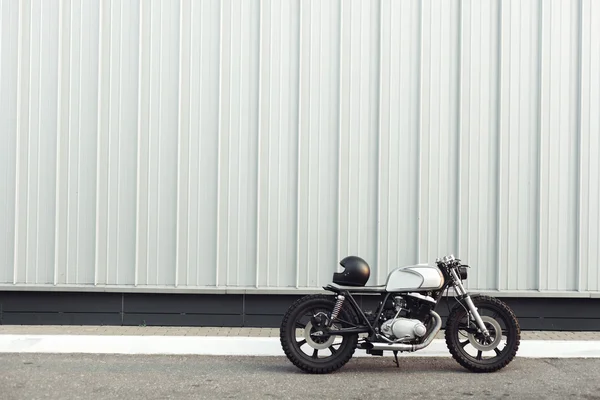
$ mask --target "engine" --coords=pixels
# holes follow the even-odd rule
[[[403,297],[397,296],[384,307],[384,312],[382,316],[385,320],[381,325],[381,332],[385,337],[394,342],[408,342],[425,336],[427,332],[427,328],[425,324],[429,318],[431,310],[435,304],[435,300],[430,297],[415,293],[411,293]]]
[[[399,342],[412,340],[418,337],[423,337],[426,333],[427,330],[424,324],[420,320],[409,319],[400,317],[400,318],[391,319],[384,322],[381,327],[381,332],[391,340]]]

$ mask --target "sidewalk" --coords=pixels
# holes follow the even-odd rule
[[[278,329],[264,328],[192,327],[92,326],[10,326],[0,326],[0,353],[61,353],[82,354],[191,355],[236,356],[284,356],[280,342]],[[600,358],[600,332],[556,332],[524,331],[517,357],[542,358]],[[450,357],[449,352],[441,331],[427,348],[413,353],[403,353],[403,356],[432,357]],[[363,351],[356,351],[356,357],[370,356]]]
[[[219,327],[166,327],[116,326],[59,326],[41,325],[43,326],[0,325],[0,335],[87,335],[118,336],[181,336],[204,337],[279,337],[279,328],[241,328]],[[521,331],[521,340],[555,340],[578,341],[600,341],[600,332],[577,332],[555,331]],[[440,331],[436,338],[443,339],[444,332]]]

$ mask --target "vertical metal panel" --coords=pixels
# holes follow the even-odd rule
[[[399,265],[431,261],[452,252],[474,266],[468,285],[473,289],[589,291],[599,289],[600,116],[600,7],[593,0],[408,0],[337,0],[328,2],[291,0],[125,1],[86,2],[79,0],[0,2],[0,184],[0,285],[104,286],[213,288],[218,287],[271,288],[318,287],[328,281],[340,258],[351,253],[365,257],[373,267],[371,284],[382,283],[388,271]]]
[[[546,40],[542,42],[541,134],[540,155],[541,159],[540,190],[541,237],[540,248],[542,272],[540,278],[540,289],[577,290],[576,276],[577,266],[577,234],[578,156],[579,129],[578,125],[579,91],[578,84],[579,74],[578,35],[579,1],[553,1],[542,3],[542,35]]]
[[[458,251],[461,257],[478,267],[473,269],[468,283],[469,287],[495,288],[498,284],[497,273],[498,257],[497,251],[498,235],[497,225],[499,206],[499,155],[498,146],[500,142],[499,122],[500,114],[500,47],[501,36],[500,13],[502,2],[495,0],[486,1],[462,1],[461,43],[460,97],[459,200],[459,239]]]
[[[340,189],[338,203],[339,211],[338,254],[343,255],[360,255],[371,261],[376,272],[378,267],[376,263],[378,225],[377,216],[378,143],[379,129],[378,125],[379,73],[379,44],[380,30],[378,25],[380,16],[378,1],[366,1],[355,0],[342,3],[341,61],[340,70],[341,77],[340,104],[339,169]],[[330,276],[331,267],[321,261],[323,268],[327,268]],[[321,223],[324,228],[328,225],[325,218]],[[328,252],[329,260],[336,252]]]
[[[329,2],[309,1],[299,3],[300,20],[299,79],[298,173],[298,204],[297,271],[296,281],[299,286],[317,286],[331,270],[328,266],[336,257],[336,239],[338,159],[338,106],[340,91],[338,84],[339,74],[344,74],[338,61],[340,40],[344,46],[344,39],[340,37],[340,2]],[[350,12],[360,5],[348,2],[343,5]]]
[[[108,175],[111,167],[108,163],[108,156],[110,132],[110,97],[110,58],[111,30],[116,28],[117,24],[112,24],[112,2],[104,2],[99,4],[99,18],[101,22],[99,29],[98,67],[97,100],[98,104],[97,145],[96,161],[95,165],[96,171],[96,211],[95,252],[95,281],[100,285],[105,285],[109,283],[108,255],[107,251],[108,245],[108,198],[113,195],[114,189],[109,186]],[[73,282],[70,278],[68,282]]]
[[[13,283],[26,282],[25,273],[27,269],[28,262],[24,254],[27,248],[26,243],[27,228],[26,223],[29,204],[27,200],[27,157],[29,153],[28,133],[29,128],[27,114],[28,108],[23,107],[28,103],[29,83],[29,46],[30,36],[29,32],[30,20],[30,3],[19,2],[18,26],[17,75],[16,127],[15,132],[16,136],[15,185],[15,231],[14,264]],[[10,197],[10,191],[5,194]]]
[[[53,281],[55,174],[53,167],[56,162],[56,112],[45,104],[44,99],[57,97],[56,78],[57,74],[56,57],[57,49],[58,3],[42,3],[20,4],[20,30],[17,79],[18,90],[17,101],[17,126],[14,132],[17,136],[17,178],[15,224],[16,237],[15,262],[18,267],[15,271],[14,279],[15,283],[49,283]]]
[[[421,115],[419,133],[420,171],[420,209],[419,260],[433,260],[441,254],[455,253],[457,248],[457,211],[459,120],[459,51],[460,5],[459,1],[428,0],[422,2],[421,87]]]
[[[379,159],[379,236],[377,281],[384,279],[388,271],[399,265],[408,265],[419,261],[418,246],[418,219],[419,187],[418,177],[419,167],[420,86],[421,23],[422,9],[420,1],[398,2],[391,0],[382,2],[381,41],[381,77]]]
[[[579,117],[580,129],[580,173],[579,182],[581,186],[579,192],[580,222],[578,235],[579,239],[579,290],[600,290],[600,275],[598,266],[600,262],[600,160],[600,101],[600,39],[600,4],[592,0],[584,0],[581,4],[581,37],[580,50],[581,54],[580,101]]]
[[[60,97],[56,96],[59,131],[58,135],[56,212],[58,223],[56,227],[55,248],[55,281],[60,284],[71,283],[94,284],[95,253],[96,193],[98,126],[98,94],[99,8],[91,4],[75,1],[63,1],[59,10],[59,19],[62,23],[59,31],[63,36],[58,38],[60,52],[57,56],[60,69],[57,74],[59,84]]]
[[[0,94],[0,126],[2,142],[0,149],[0,165],[2,188],[2,193],[0,197],[0,226],[4,227],[0,231],[0,282],[12,283],[15,261],[15,251],[16,221],[15,217],[16,171],[18,156],[17,147],[18,139],[17,102],[19,90],[18,86],[19,66],[19,38],[18,33],[19,3],[1,0],[0,5]]]
[[[300,3],[291,1],[269,1],[261,2],[260,28],[259,122],[258,152],[263,156],[257,157],[258,185],[258,222],[256,235],[258,242],[256,264],[262,266],[257,271],[256,286],[296,286],[296,250],[297,236],[296,217],[298,210],[297,175],[298,156],[297,152],[298,130],[298,112],[297,101],[299,90],[299,43]]]
[[[538,171],[539,143],[540,130],[538,121],[539,117],[539,31],[540,17],[537,1],[510,1],[501,3],[500,40],[500,95],[499,166],[500,170],[499,183],[499,206],[498,227],[499,231],[498,254],[498,287],[502,289],[531,289],[536,288],[538,213],[539,202],[536,182],[539,180]]]
[[[194,42],[192,63],[195,67],[192,71],[192,83],[199,88],[192,91],[190,102],[195,110],[190,117],[190,130],[195,133],[195,143],[192,148],[198,163],[191,168],[195,172],[192,187],[197,187],[197,195],[189,200],[196,205],[195,225],[196,235],[195,245],[196,257],[194,264],[196,271],[196,280],[188,281],[188,284],[209,285],[216,282],[217,244],[217,213],[218,207],[216,194],[219,186],[218,165],[219,102],[215,100],[220,98],[220,62],[219,58],[221,38],[219,40],[221,7],[219,0],[210,2],[202,2],[202,8],[194,7],[194,29],[195,35],[199,35],[198,40]]]
[[[219,148],[219,201],[217,249],[217,285],[227,286],[232,285],[251,285],[255,283],[256,225],[256,200],[257,185],[256,168],[257,146],[257,110],[255,106],[258,96],[258,66],[259,32],[258,19],[260,10],[258,1],[247,1],[235,0],[222,2],[221,27],[221,70],[223,74],[221,81]]]
[[[149,177],[148,171],[150,142],[149,132],[150,126],[150,74],[150,52],[151,26],[150,21],[152,2],[140,3],[140,18],[138,36],[139,49],[138,54],[139,59],[138,74],[138,98],[137,121],[136,180],[136,239],[134,275],[134,286],[148,284],[149,270],[149,206],[148,199]],[[97,260],[96,272],[99,266]]]
[[[87,146],[90,152],[78,155],[96,160],[95,168],[89,172],[96,173],[99,181],[97,201],[97,212],[104,217],[99,222],[95,247],[98,259],[98,283],[111,284],[134,281],[135,249],[136,200],[137,122],[138,83],[137,79],[139,48],[137,29],[140,17],[140,8],[138,3],[114,2],[102,4],[102,46],[98,48],[98,61],[103,72],[100,76],[99,88],[90,89],[89,99],[93,102],[97,99],[98,103],[90,105],[90,109],[96,106],[100,108],[101,118],[99,125],[100,134],[97,138],[100,148],[96,157],[94,144]],[[169,106],[161,107],[163,118],[173,118],[168,112]],[[86,281],[94,279],[94,270],[86,270]],[[171,196],[173,192],[168,185],[161,194]],[[89,193],[95,189],[92,185],[86,185]],[[88,207],[91,201],[81,201]],[[153,249],[157,250],[162,247],[163,243]],[[88,130],[94,130],[91,122]],[[172,282],[173,278],[169,281],[165,275],[165,282]],[[94,219],[80,216],[89,221]],[[88,67],[93,71],[96,65]],[[171,99],[164,94],[162,98]],[[171,233],[165,226],[164,231]],[[98,10],[89,11],[98,14]],[[166,12],[164,18],[168,18]]]
[[[38,130],[36,156],[36,188],[31,193],[32,199],[35,198],[36,216],[36,225],[29,228],[31,232],[35,232],[36,250],[35,258],[36,262],[36,275],[35,282],[52,283],[54,278],[54,239],[56,188],[56,170],[45,166],[55,166],[57,155],[57,137],[56,133],[57,119],[56,109],[44,103],[44,99],[56,99],[58,90],[57,80],[58,72],[57,58],[58,50],[58,28],[59,2],[55,0],[40,3],[37,11],[40,15],[39,33],[40,37],[39,60],[39,70],[36,99],[37,116],[35,120],[38,127],[31,130]],[[49,104],[55,105],[55,101]]]

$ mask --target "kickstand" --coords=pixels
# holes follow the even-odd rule
[[[398,352],[399,351],[393,351],[394,356],[395,360],[396,361],[394,361],[397,367],[399,368],[399,364],[397,356]]]

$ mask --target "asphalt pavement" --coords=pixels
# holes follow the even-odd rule
[[[600,399],[600,359],[516,359],[503,370],[489,374],[476,374],[468,372],[450,358],[400,358],[400,368],[396,367],[391,358],[370,357],[353,359],[338,372],[327,375],[311,375],[301,372],[284,357],[196,356],[150,356],[74,354],[0,354],[0,398],[4,400],[39,399],[299,399],[481,399]]]

